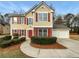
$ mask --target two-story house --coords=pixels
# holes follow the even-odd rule
[[[10,22],[10,32],[12,36],[14,34],[12,33],[17,33],[21,36],[24,36],[29,39],[29,38],[33,36],[44,37],[49,37],[56,36],[57,34],[56,30],[57,31],[56,29],[55,32],[54,32],[53,28],[54,30],[53,25],[53,21],[54,13],[54,9],[53,9],[46,4],[46,3],[42,1],[43,2],[41,2],[37,5],[32,8],[27,12],[24,14],[15,14],[11,15]],[[65,35],[69,35],[69,33],[67,30],[68,33]],[[56,35],[55,33],[56,31]],[[52,34],[54,33],[54,35]],[[61,33],[61,30],[60,31]]]

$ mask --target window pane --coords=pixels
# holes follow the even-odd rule
[[[38,20],[41,21],[42,21],[42,13],[38,13]]]
[[[39,29],[39,37],[42,37],[42,29]]]
[[[47,29],[43,29],[43,37],[47,37]]]
[[[28,24],[32,24],[33,22],[32,18],[28,18]]]
[[[24,24],[24,17],[20,17],[20,20],[21,24]]]
[[[38,13],[38,20],[41,21],[47,21],[47,16],[48,18],[47,13]]]
[[[47,21],[47,13],[43,13],[43,21]]]
[[[12,18],[14,19],[14,23],[17,23],[17,17]]]

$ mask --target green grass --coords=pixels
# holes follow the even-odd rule
[[[30,57],[24,54],[20,51],[20,48],[18,48],[15,46],[9,48],[5,48],[1,49],[0,47],[0,58],[30,58]]]

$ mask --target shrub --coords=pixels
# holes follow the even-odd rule
[[[19,37],[18,36],[14,36],[13,39],[18,39]]]
[[[19,40],[22,42],[26,40],[26,38],[25,37],[21,37]]]
[[[12,40],[11,41],[11,36],[4,36],[6,37],[0,38],[0,47],[5,48],[9,46],[17,44],[22,42],[25,41],[25,37],[23,37],[19,39],[19,37],[18,36],[14,36]]]
[[[11,40],[12,36],[6,36],[2,38],[5,40]]]
[[[18,39],[13,39],[12,43],[15,44],[21,43],[20,42],[20,40]]]
[[[18,36],[14,36],[12,40],[12,43],[15,44],[19,43],[19,37]]]
[[[43,45],[56,43],[57,38],[55,37],[47,37],[49,38],[41,37],[31,37],[31,43],[33,43]]]
[[[4,48],[10,46],[12,42],[12,40],[7,40],[9,41],[4,41],[0,43],[0,47]]]

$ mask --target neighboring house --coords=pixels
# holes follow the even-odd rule
[[[38,37],[36,36],[41,37],[51,37],[55,36],[59,38],[69,38],[69,29],[66,28],[66,31],[64,28],[63,30],[56,28],[54,30],[54,25],[53,27],[54,23],[54,20],[53,22],[54,18],[54,9],[53,9],[44,2],[40,2],[40,3],[32,8],[27,12],[24,14],[14,14],[9,17],[11,17],[10,20],[10,34],[13,35],[14,33],[18,33],[20,36],[24,36],[29,39],[30,37],[34,36]],[[66,33],[68,34],[65,34]]]
[[[0,35],[3,34],[3,26],[4,25],[0,24]]]
[[[63,20],[56,20],[54,23],[54,28],[53,26],[54,30],[53,28],[54,32],[53,30],[53,36],[55,36],[59,38],[69,38],[69,31],[70,29],[66,26],[64,24]]]
[[[3,34],[8,35],[10,34],[10,26],[11,25],[7,24],[3,26]]]
[[[5,35],[10,34],[10,26],[11,25],[7,24],[6,25],[0,24],[0,35],[4,34]]]

